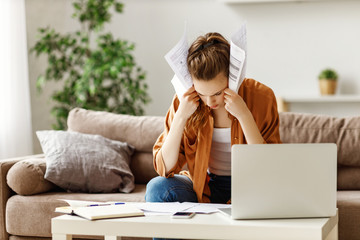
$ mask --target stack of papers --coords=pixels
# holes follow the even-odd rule
[[[182,202],[184,203],[177,202],[155,203],[148,202],[146,203],[140,203],[136,204],[137,207],[143,211],[146,216],[149,215],[172,215],[177,212],[194,212],[200,214],[207,214],[217,212],[219,208],[231,208],[231,205],[227,204],[218,204],[204,203]]]
[[[73,214],[92,220],[106,218],[137,216],[162,215],[172,215],[177,212],[194,212],[200,214],[207,214],[217,212],[219,208],[231,208],[231,205],[227,204],[198,203],[188,202],[169,202],[163,203],[145,202],[133,202],[129,203],[117,202],[95,202],[89,201],[67,200],[61,199],[69,204],[71,206],[57,207],[54,212]]]

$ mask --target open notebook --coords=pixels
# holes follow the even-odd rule
[[[58,199],[66,202],[71,206],[58,207],[54,210],[57,212],[77,215],[84,218],[91,220],[110,218],[130,217],[135,216],[144,216],[144,213],[138,208],[134,205],[125,203],[115,202],[96,202],[90,201],[72,200]]]
[[[144,216],[144,215],[143,211],[132,205],[123,204],[121,205],[110,205],[104,206],[84,207],[80,207],[73,210],[73,214],[85,218],[89,220],[94,220],[110,218],[130,217],[137,216]]]

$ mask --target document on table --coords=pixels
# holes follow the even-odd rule
[[[184,203],[177,202],[155,203],[147,202],[149,203],[142,203],[136,204],[138,208],[144,211],[145,215],[172,215],[176,212],[191,212],[207,214],[208,213],[219,212],[218,208],[227,208],[232,206],[228,204],[220,204],[202,203],[182,202]]]

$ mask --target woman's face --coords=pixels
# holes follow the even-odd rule
[[[203,102],[212,109],[218,109],[224,107],[224,90],[227,88],[228,84],[228,78],[223,74],[225,73],[219,73],[216,77],[210,80],[203,80],[193,79],[194,86],[196,91],[200,97]]]

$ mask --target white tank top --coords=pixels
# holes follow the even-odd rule
[[[214,128],[212,140],[211,150],[210,154],[209,167],[208,171],[214,174],[224,176],[231,176],[231,128]]]

